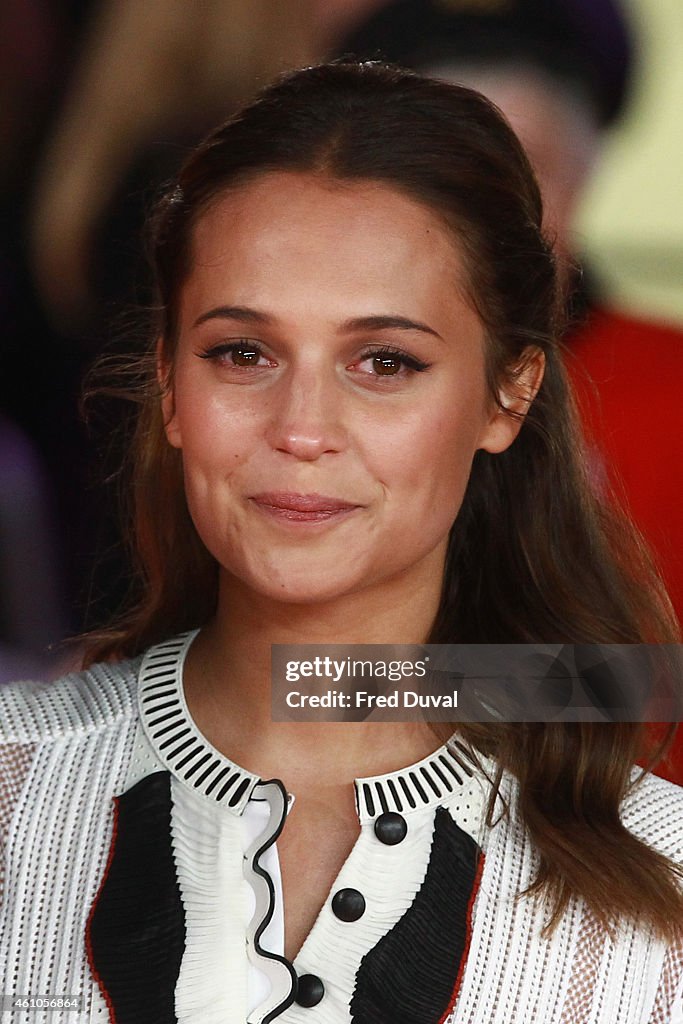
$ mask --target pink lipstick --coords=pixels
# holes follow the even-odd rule
[[[250,500],[265,514],[294,522],[323,522],[342,517],[359,507],[342,499],[321,495],[316,493],[306,494],[276,491],[262,493],[252,496]]]

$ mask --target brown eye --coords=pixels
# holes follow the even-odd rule
[[[399,372],[401,368],[401,359],[395,356],[385,355],[376,355],[373,359],[373,371],[379,375],[393,375]]]
[[[254,348],[240,347],[232,348],[232,359],[234,364],[238,366],[250,366],[258,364],[260,356],[260,352]]]

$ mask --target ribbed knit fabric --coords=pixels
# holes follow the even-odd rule
[[[6,687],[0,691],[0,715],[2,776],[16,793],[3,839],[5,858],[5,878],[0,920],[0,992],[11,995],[83,995],[85,1000],[94,987],[85,948],[85,923],[101,881],[112,838],[112,797],[120,790],[130,756],[136,712],[135,695],[136,665],[124,664],[117,666],[96,666],[92,671],[68,677],[56,684]],[[88,1020],[90,1016],[69,1011],[24,1013],[23,1020],[33,1022]],[[28,771],[16,748],[23,745],[33,751]],[[8,1019],[22,1021],[21,1012]]]
[[[9,1022],[79,1024],[129,1020],[215,1024],[324,1024],[420,1022],[424,1024],[683,1024],[683,947],[666,945],[627,925],[611,940],[580,901],[574,899],[550,940],[540,936],[547,915],[543,905],[517,895],[533,879],[538,860],[515,813],[515,783],[506,777],[503,790],[514,812],[486,830],[482,816],[489,783],[456,747],[445,746],[421,762],[389,775],[356,781],[360,833],[293,965],[284,960],[281,928],[264,927],[269,918],[282,918],[282,892],[276,865],[278,830],[287,825],[281,787],[267,786],[210,746],[190,719],[182,691],[182,662],[192,636],[167,642],[135,662],[99,666],[48,685],[22,684],[0,689],[0,845],[4,875],[0,921],[0,992],[17,996],[80,996],[84,1010],[20,1011],[0,1018]],[[632,790],[623,808],[624,824],[657,849],[683,864],[683,790],[650,776]],[[358,918],[345,920],[335,912],[334,896],[343,888],[363,897]],[[135,1018],[134,1001],[118,1017],[116,1007],[146,985],[153,990],[139,996],[145,1015]],[[399,842],[382,826],[404,823]],[[297,1003],[294,971],[301,980]]]

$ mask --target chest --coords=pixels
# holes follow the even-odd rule
[[[277,843],[283,892],[285,955],[290,961],[294,960],[311,929],[358,837],[360,830],[356,812],[344,814],[337,807],[333,812],[325,803],[318,800],[305,801],[297,799]]]

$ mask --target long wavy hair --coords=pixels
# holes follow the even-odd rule
[[[518,372],[530,345],[545,352],[546,374],[515,442],[502,454],[476,453],[462,507],[451,530],[440,606],[428,641],[433,643],[542,642],[595,643],[666,643],[680,639],[674,614],[645,547],[626,517],[594,494],[560,349],[564,310],[552,247],[542,234],[542,206],[538,186],[518,140],[496,108],[478,93],[377,63],[342,62],[303,69],[280,78],[194,150],[158,202],[150,223],[150,254],[157,292],[147,351],[135,363],[124,393],[140,402],[124,493],[137,589],[119,620],[87,639],[87,661],[136,655],[151,643],[208,622],[217,607],[218,566],[197,535],[185,502],[180,453],[165,440],[153,349],[160,338],[166,364],[173,366],[180,292],[191,265],[192,228],[216,199],[262,174],[278,170],[318,173],[342,181],[381,182],[437,213],[465,256],[469,295],[486,329],[486,370],[491,394]],[[453,724],[464,742],[519,779],[519,810],[540,856],[540,870],[531,889],[550,900],[552,928],[573,895],[580,895],[607,927],[623,916],[649,925],[668,937],[683,914],[683,900],[674,866],[622,827],[618,809],[631,783],[632,765],[654,745],[643,724]]]

